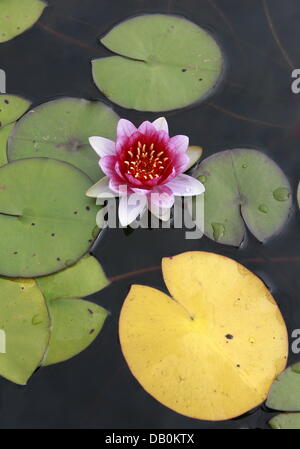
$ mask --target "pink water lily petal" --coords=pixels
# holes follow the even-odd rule
[[[131,189],[133,193],[135,193],[139,195],[147,195],[149,192],[149,190],[141,188],[132,187]]]
[[[119,204],[119,219],[122,226],[127,226],[133,222],[136,218],[146,210],[147,202],[146,196],[142,195],[133,194],[126,196],[121,196]]]
[[[168,124],[165,118],[166,117],[161,117],[152,122],[153,126],[155,127],[157,131],[165,131],[168,135],[169,133],[169,129]]]
[[[121,171],[120,167],[120,163],[118,162],[116,162],[115,166],[115,170],[117,174],[119,177],[119,178],[123,179],[125,183],[126,183],[125,179]]]
[[[131,187],[128,186],[124,180],[117,175],[116,175],[111,178],[110,179],[109,184],[109,188],[119,196],[120,195],[125,195],[132,192]]]
[[[176,152],[186,152],[188,148],[189,144],[189,139],[187,136],[181,135],[177,135],[171,138],[170,139],[170,143],[174,148]]]
[[[174,167],[177,174],[183,173],[183,172],[187,170],[189,163],[189,158],[186,153],[179,153],[175,155],[174,160]]]
[[[126,172],[125,177],[129,183],[130,183],[132,187],[141,187],[141,188],[143,187],[143,183],[139,180],[130,174]]]
[[[177,175],[175,168],[173,166],[172,171],[166,179],[164,185],[165,185],[170,181],[176,177]]]
[[[99,181],[91,187],[90,187],[86,193],[87,197],[98,198],[108,198],[115,197],[118,195],[110,189],[109,184],[110,181],[108,177],[106,177],[108,176],[104,177]]]
[[[135,132],[137,131],[137,129],[133,124],[133,123],[128,120],[124,119],[120,119],[117,126],[117,137],[118,139],[126,136],[129,137]]]
[[[163,208],[170,208],[173,206],[175,198],[172,189],[165,185],[160,185],[162,186],[157,186],[151,190],[151,191],[148,195],[148,200],[152,204],[158,207]]]
[[[185,174],[181,174],[166,184],[166,186],[170,188],[176,196],[190,196],[202,194],[205,190],[205,188],[201,182],[194,178]]]
[[[156,128],[152,123],[148,121],[145,121],[139,126],[138,131],[141,133],[145,135],[150,135],[155,134],[156,130]]]
[[[92,147],[99,156],[102,157],[108,155],[114,155],[116,150],[115,144],[116,143],[111,140],[103,137],[93,136],[89,138],[89,142]]]
[[[115,166],[117,159],[115,156],[103,156],[99,161],[99,165],[101,169],[106,175],[110,177],[114,176],[115,172]]]
[[[165,130],[161,130],[156,132],[156,143],[161,145],[165,145],[167,148],[169,145],[170,139],[168,134]]]

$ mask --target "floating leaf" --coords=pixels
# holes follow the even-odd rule
[[[287,178],[275,162],[259,151],[246,149],[236,149],[221,152],[205,159],[200,165],[195,175],[205,186],[205,234],[220,243],[239,246],[245,237],[245,224],[256,238],[263,242],[280,231],[285,224],[291,210],[291,190]]]
[[[7,146],[8,138],[13,129],[15,125],[15,123],[10,123],[12,124],[7,125],[4,127],[0,128],[0,167],[8,162],[7,157]]]
[[[31,27],[39,18],[47,5],[43,0],[1,0],[0,30],[0,43],[8,41],[19,35]]]
[[[188,252],[169,258],[164,258],[162,264],[164,279],[172,298],[156,289],[140,285],[133,285],[124,303],[120,316],[119,331],[122,350],[131,371],[147,392],[169,408],[189,417],[208,420],[223,420],[239,416],[264,401],[274,379],[285,367],[288,349],[287,331],[281,314],[273,298],[262,281],[244,267],[233,260],[216,254],[203,252]]]
[[[216,85],[222,72],[223,60],[220,48],[214,39],[208,32],[182,17],[159,14],[150,14],[136,17],[125,21],[113,28],[101,41],[108,49],[119,55],[97,59],[92,62],[94,80],[99,89],[111,100],[123,107],[147,111],[163,111],[184,107],[198,100],[206,98]]]
[[[79,299],[59,299],[48,302],[49,311],[51,319],[51,334],[48,349],[42,364],[44,366],[64,361],[78,354],[91,344],[99,333],[103,325],[108,313],[105,309],[93,303]]]
[[[270,426],[274,429],[300,429],[300,413],[284,413],[276,416],[269,421]]]
[[[294,365],[287,368],[274,382],[272,386],[267,400],[266,405],[270,408],[282,411],[300,411],[300,362]]]
[[[49,157],[65,161],[81,169],[95,182],[104,175],[98,165],[99,158],[88,142],[88,138],[94,135],[114,139],[118,117],[112,110],[103,103],[74,98],[63,98],[43,104],[28,112],[17,125],[9,141],[8,150],[8,160],[12,160],[35,157]]]
[[[109,283],[101,266],[97,259],[87,254],[74,265],[54,274],[38,278],[37,282],[44,296],[47,300],[51,300],[59,298],[67,298],[82,297],[90,295],[106,287]]]
[[[0,228],[3,237],[0,241],[0,273],[6,276],[35,277],[52,273],[74,263],[87,252],[97,235],[96,220],[96,214],[98,209],[92,200],[86,197],[85,192],[91,185],[90,179],[82,172],[71,165],[60,161],[43,158],[34,158],[16,161],[0,167]]]
[[[30,107],[31,103],[27,100],[21,97],[13,95],[4,94],[0,94],[0,128],[6,125],[15,121],[23,115],[27,110]]]
[[[5,331],[5,353],[0,352],[0,375],[18,384],[25,384],[31,375],[40,364],[49,341],[50,333],[49,329],[50,325],[48,313],[43,296],[33,280],[15,280],[0,278],[0,330]]]

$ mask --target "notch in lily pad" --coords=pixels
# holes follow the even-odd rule
[[[34,23],[39,19],[47,5],[47,3],[43,0],[1,0],[0,29],[0,43],[8,41],[14,38],[33,26]]]
[[[181,108],[206,98],[213,93],[221,78],[224,65],[223,56],[219,45],[209,32],[183,17],[163,14],[146,14],[129,19],[116,26],[105,36],[101,39],[101,43],[117,55],[98,59],[92,61],[93,78],[98,88],[112,101],[127,108],[145,111],[164,111]]]
[[[88,140],[90,136],[99,135],[114,140],[119,116],[110,108],[100,101],[89,101],[77,98],[61,98],[43,104],[31,110],[19,121],[9,139],[7,155],[9,161],[35,157],[47,157],[57,159],[73,165],[83,171],[95,182],[104,175],[99,167],[97,154],[92,149]]]
[[[247,226],[250,231],[259,241],[264,242],[273,236],[279,233],[286,223],[292,208],[291,188],[286,176],[274,161],[260,151],[249,149],[234,149],[217,153],[205,159],[199,166],[194,174],[205,186],[204,200],[205,204],[204,215],[205,225],[205,234],[210,238],[220,243],[230,245],[239,246],[244,239]]]
[[[0,94],[0,129],[8,124],[14,122],[18,119],[30,108],[31,102],[26,99],[19,96],[6,94]]]

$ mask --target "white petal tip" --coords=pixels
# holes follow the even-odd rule
[[[189,160],[188,166],[187,166],[186,170],[190,169],[201,157],[203,153],[203,148],[199,146],[189,146],[187,151],[186,154],[188,156]]]
[[[152,123],[155,127],[157,131],[164,131],[168,133],[169,133],[169,129],[167,121],[165,118],[166,117],[160,117],[157,119]]]

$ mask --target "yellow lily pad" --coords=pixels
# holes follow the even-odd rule
[[[194,251],[163,259],[162,264],[163,275],[171,297],[154,288],[138,285],[133,285],[125,301],[120,316],[119,331],[122,350],[131,371],[147,392],[167,407],[186,416],[206,420],[225,420],[241,415],[264,401],[275,378],[285,368],[288,350],[287,330],[278,306],[263,282],[243,266],[229,258],[211,253]]]

